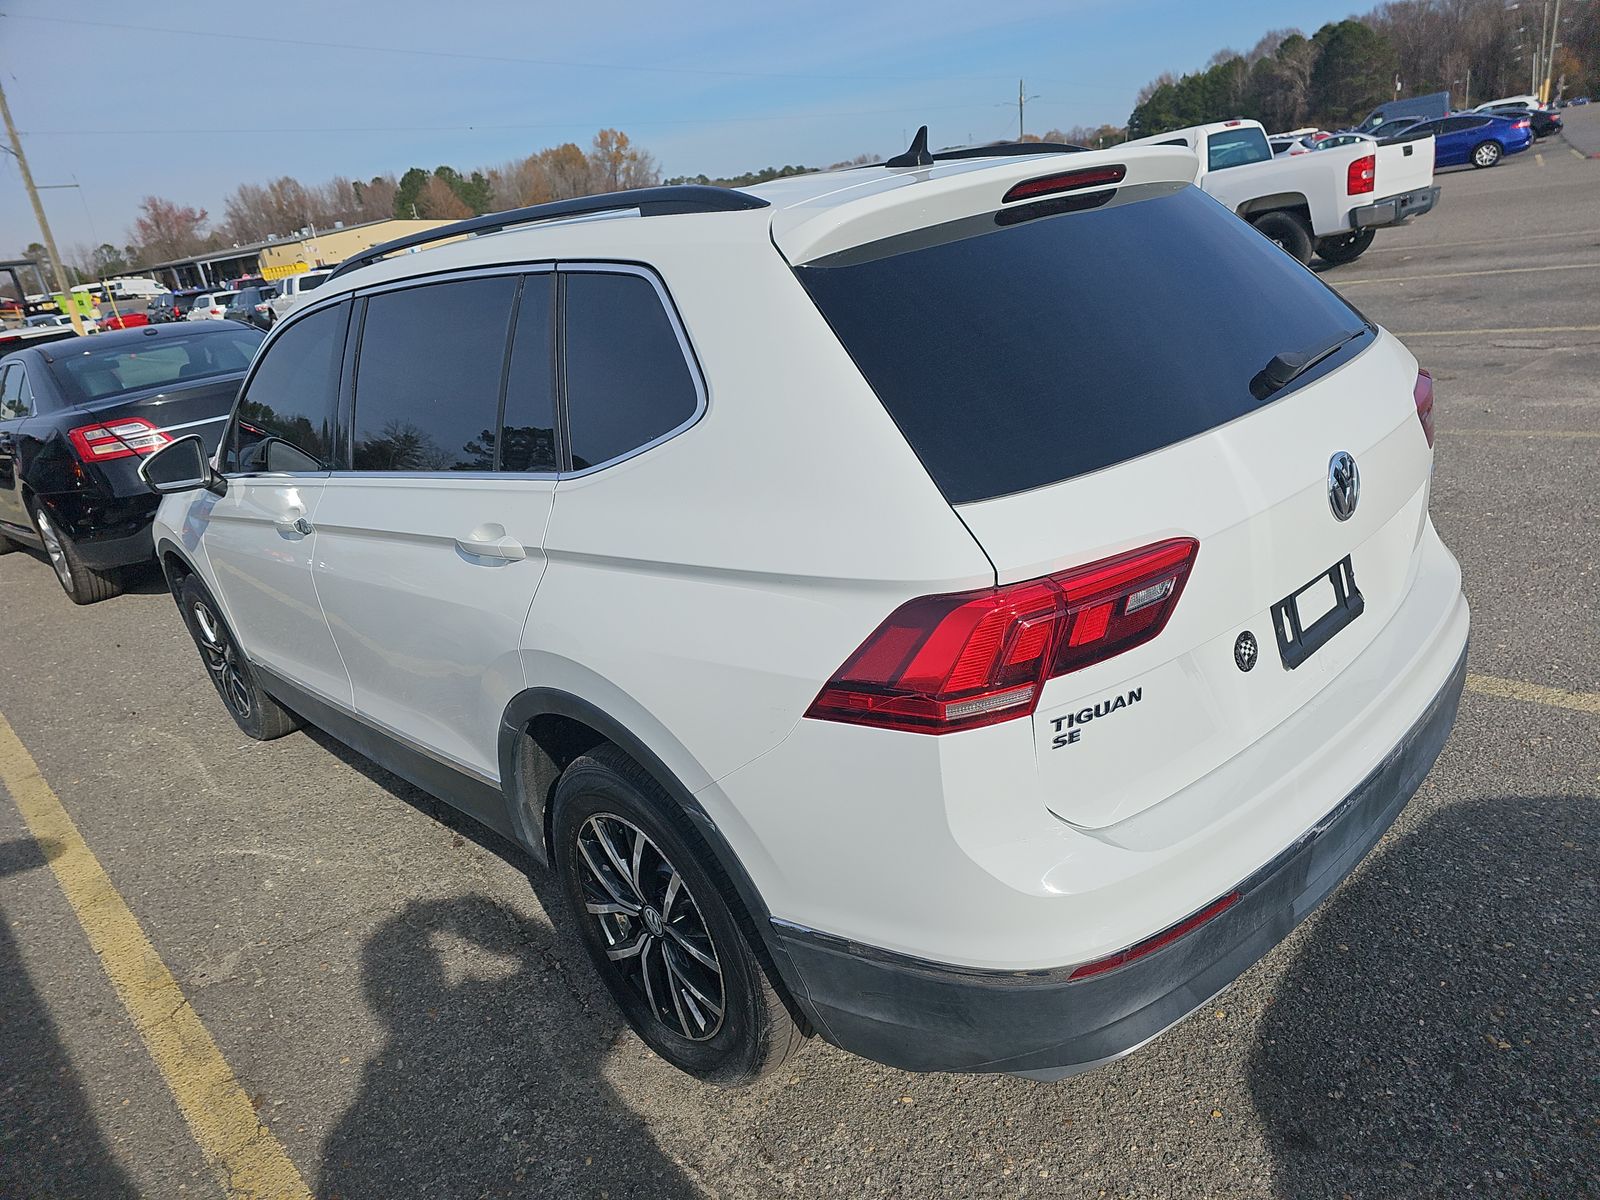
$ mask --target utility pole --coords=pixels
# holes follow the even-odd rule
[[[0,114],[3,118],[14,155],[40,227],[46,249],[51,258],[57,286],[65,304],[75,333],[81,336],[86,333],[81,316],[72,300],[61,257],[56,247],[46,216],[7,103],[3,87],[0,85]]]
[[[1024,113],[1026,101],[1039,98],[1037,94],[1029,96],[1025,94],[1024,81],[1019,77],[1017,98],[1018,120],[1018,140],[1022,141],[1025,137],[1025,126]]]
[[[1545,70],[1542,85],[1538,93],[1541,104],[1548,104],[1550,100],[1551,78],[1553,73],[1554,55],[1558,43],[1561,5],[1561,0],[1555,0],[1554,14],[1549,33]]]

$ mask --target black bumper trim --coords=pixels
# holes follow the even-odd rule
[[[1052,1079],[1080,1073],[1135,1050],[1205,1003],[1276,946],[1346,877],[1392,825],[1437,758],[1453,724],[1466,676],[1466,650],[1423,714],[1378,766],[1316,825],[1237,887],[1243,897],[1219,916],[1168,947],[1102,975],[1068,982],[1072,967],[1033,971],[1002,972],[935,963],[861,945],[775,918],[772,934],[803,980],[819,1033],[846,1050],[900,1069],[916,1071],[1005,1072]]]
[[[1387,198],[1352,210],[1350,217],[1352,227],[1356,229],[1398,225],[1412,217],[1427,214],[1437,203],[1442,188],[1436,185],[1408,193]]]

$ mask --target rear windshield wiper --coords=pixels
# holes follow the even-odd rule
[[[1252,396],[1259,401],[1264,401],[1324,360],[1348,343],[1367,331],[1366,326],[1355,330],[1342,332],[1329,341],[1308,350],[1278,353],[1251,380],[1249,386]]]

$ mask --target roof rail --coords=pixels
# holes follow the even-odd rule
[[[1028,155],[1085,152],[1090,148],[1074,144],[1039,141],[1041,142],[1006,142],[934,152],[932,156],[935,161],[941,161],[996,156],[1024,156]]]
[[[381,243],[343,260],[329,276],[329,280],[373,263],[389,255],[455,237],[494,232],[520,224],[634,209],[644,216],[749,210],[769,207],[768,201],[741,191],[716,186],[687,184],[630,189],[599,195],[580,197],[482,215]]]

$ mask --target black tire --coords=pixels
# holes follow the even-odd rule
[[[1375,238],[1376,228],[1370,227],[1344,234],[1318,240],[1315,247],[1318,257],[1331,265],[1344,265],[1355,261],[1369,248]]]
[[[753,949],[755,933],[700,838],[655,780],[609,743],[573,761],[558,781],[552,811],[552,849],[570,914],[599,975],[635,1033],[664,1060],[699,1079],[726,1086],[746,1084],[780,1067],[805,1038]]]
[[[269,741],[283,736],[299,727],[299,719],[266,694],[260,686],[252,668],[221,615],[219,606],[197,577],[190,575],[181,584],[177,597],[180,610],[210,677],[230,715],[246,735],[259,741]]]
[[[1294,213],[1283,211],[1273,211],[1254,218],[1252,222],[1256,229],[1278,245],[1302,264],[1309,264],[1312,256],[1313,244],[1312,234],[1305,221]]]
[[[1470,160],[1475,168],[1480,169],[1492,168],[1498,164],[1503,156],[1503,150],[1499,143],[1488,139],[1474,147],[1471,153]]]
[[[121,594],[124,585],[119,571],[113,570],[100,570],[86,566],[70,536],[58,528],[43,504],[31,503],[28,508],[36,530],[44,546],[47,557],[60,585],[75,605],[89,605]]]

